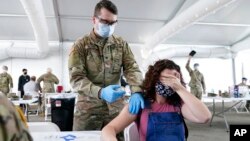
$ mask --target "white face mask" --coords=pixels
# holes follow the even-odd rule
[[[101,23],[98,23],[98,26],[96,31],[98,35],[99,35],[104,38],[106,38],[110,36],[114,33],[115,27],[115,25],[109,25]]]
[[[199,67],[197,66],[193,68],[196,70],[199,70]]]

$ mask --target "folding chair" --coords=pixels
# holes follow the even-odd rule
[[[139,133],[137,128],[137,124],[136,126],[135,122],[132,123],[127,127],[124,129],[124,141],[139,141]]]

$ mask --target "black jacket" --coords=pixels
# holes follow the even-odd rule
[[[30,76],[28,75],[22,75],[19,77],[18,86],[18,91],[23,91],[23,87],[26,83],[30,81]]]

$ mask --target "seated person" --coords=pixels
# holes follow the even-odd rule
[[[25,95],[28,95],[34,97],[38,97],[39,95],[39,87],[37,83],[36,82],[36,77],[35,76],[31,76],[30,81],[28,82],[24,85],[24,89]]]
[[[160,141],[164,140],[177,141],[185,141],[185,124],[183,118],[196,123],[206,123],[211,119],[211,114],[205,104],[204,104],[187,90],[184,85],[185,85],[180,68],[177,64],[170,60],[164,59],[156,62],[153,66],[151,65],[148,70],[145,76],[143,83],[144,94],[143,95],[145,102],[146,107],[137,115],[130,114],[128,109],[128,105],[125,106],[118,116],[102,129],[102,139],[105,141],[116,141],[116,134],[122,131],[129,125],[133,122],[136,121],[139,132],[140,141]]]

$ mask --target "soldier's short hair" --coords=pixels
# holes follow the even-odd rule
[[[2,69],[7,71],[8,69],[8,67],[7,66],[3,66]]]
[[[98,16],[100,13],[101,8],[105,8],[106,9],[115,15],[119,14],[118,13],[118,10],[115,4],[113,3],[109,0],[101,0],[101,1],[97,3],[95,7],[94,16]]]

